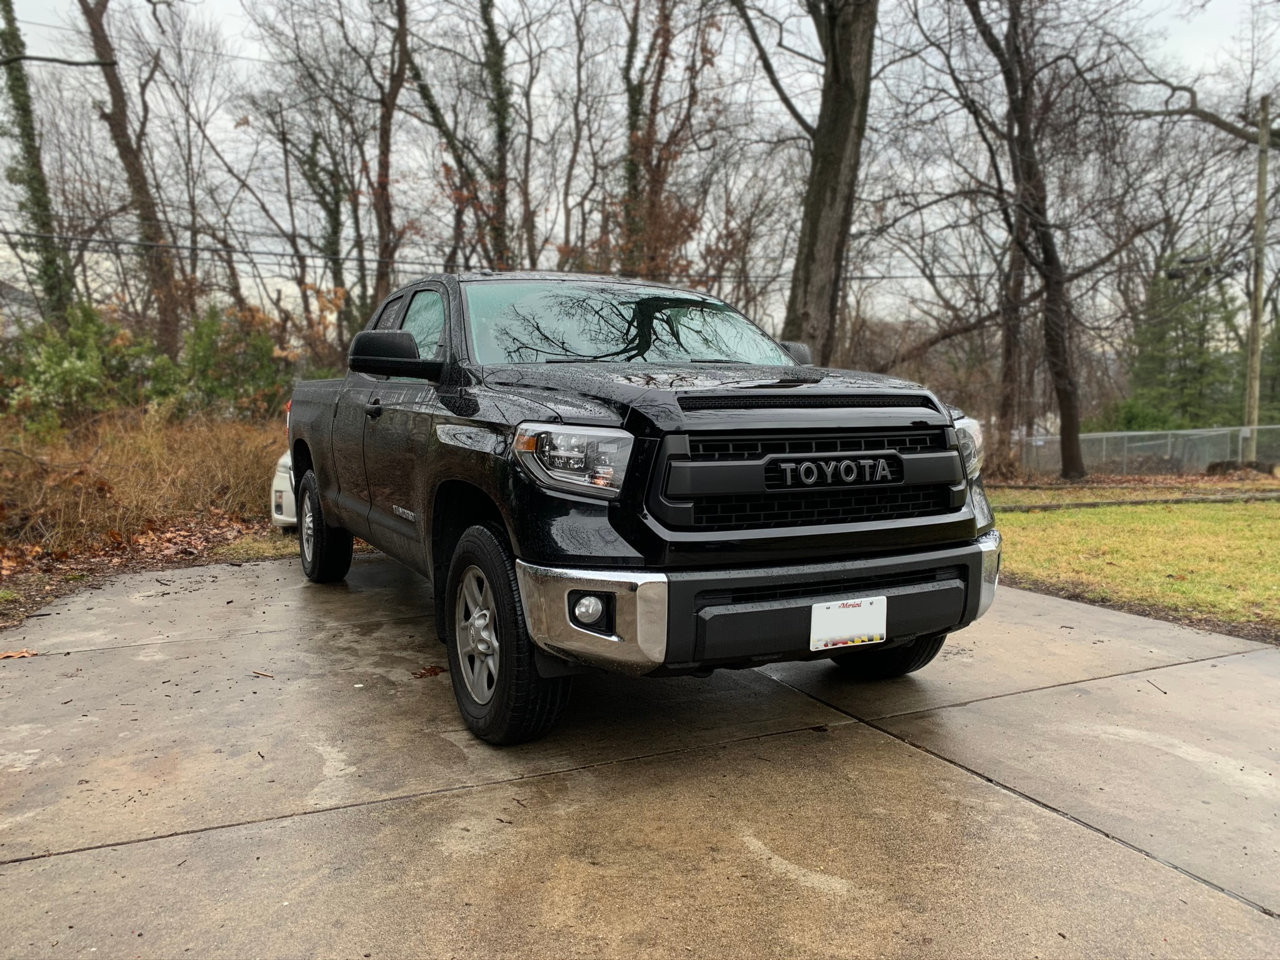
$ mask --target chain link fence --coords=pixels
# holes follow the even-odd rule
[[[1211,463],[1240,460],[1242,447],[1249,428],[1230,427],[1205,429],[1150,432],[1120,432],[1081,434],[1081,443],[1085,469],[1091,473],[1132,475],[1202,474]],[[1034,474],[1055,474],[1061,471],[1060,445],[1058,436],[1024,438],[1020,448],[1022,469]],[[1280,425],[1258,426],[1257,460],[1270,463],[1280,462]]]

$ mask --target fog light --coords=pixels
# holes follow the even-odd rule
[[[604,603],[599,597],[592,595],[587,595],[580,598],[574,606],[574,615],[576,619],[585,624],[592,624],[598,621],[604,613]]]

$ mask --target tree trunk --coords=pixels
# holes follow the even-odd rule
[[[394,224],[391,188],[391,158],[395,117],[400,93],[406,81],[408,58],[407,0],[394,0],[395,30],[386,85],[381,91],[377,124],[377,146],[376,173],[370,199],[377,235],[377,253],[373,297],[374,303],[381,303],[390,293],[393,285],[394,263],[401,238]]]
[[[620,271],[623,276],[638,276],[645,259],[645,252],[643,248],[644,222],[642,207],[642,169],[645,84],[643,78],[644,65],[637,66],[641,10],[641,0],[634,0],[628,32],[623,71],[623,79],[626,96],[626,151],[623,162],[624,190],[622,205],[622,242]]]
[[[809,5],[825,55],[824,78],[819,117],[812,136],[812,156],[782,337],[808,341],[819,364],[829,364],[836,340],[835,331],[843,288],[843,269],[853,212],[862,143],[867,119],[872,60],[877,14],[877,0],[827,0]]]
[[[294,150],[294,157],[298,168],[310,191],[311,199],[321,210],[324,224],[320,247],[335,295],[343,298],[336,317],[338,348],[345,354],[348,340],[360,329],[361,318],[357,317],[354,302],[346,283],[344,260],[342,254],[345,212],[348,189],[344,178],[340,159],[329,141],[313,130],[310,142],[305,151]],[[288,137],[282,117],[280,129],[282,138]]]
[[[1025,218],[1020,211],[1016,214],[1014,233],[1009,245],[1009,260],[1002,286],[1000,308],[1001,350],[1000,385],[995,434],[993,438],[991,462],[997,473],[1010,469],[1014,460],[1011,443],[1018,412],[1018,400],[1022,392],[1022,301],[1025,295],[1026,261],[1022,246],[1026,241]]]
[[[1072,370],[1068,330],[1070,309],[1067,299],[1065,278],[1061,274],[1047,279],[1045,292],[1044,323],[1045,352],[1058,404],[1060,424],[1061,476],[1066,479],[1079,479],[1086,475],[1080,441],[1080,423],[1078,389]]]
[[[43,166],[27,75],[21,57],[25,56],[25,46],[16,22],[12,0],[0,0],[0,10],[3,14],[3,27],[0,31],[0,56],[7,60],[5,76],[18,146],[18,155],[7,172],[9,180],[23,191],[18,209],[26,214],[32,233],[36,234],[29,245],[38,258],[38,277],[43,299],[43,315],[58,331],[66,331],[67,315],[74,296],[74,279],[70,262],[55,234],[56,228],[48,185]]]
[[[493,0],[480,0],[480,11],[484,32],[483,47],[484,59],[483,66],[488,95],[487,104],[494,140],[490,174],[492,197],[492,208],[489,213],[489,219],[493,268],[500,270],[510,269],[515,264],[510,235],[509,206],[509,160],[511,144],[511,101],[505,66],[505,44],[499,36],[495,19]]]
[[[157,306],[156,341],[161,350],[172,359],[177,359],[180,347],[182,299],[176,287],[172,255],[147,175],[142,147],[145,137],[146,116],[145,103],[138,131],[131,131],[126,93],[116,63],[116,53],[105,26],[105,17],[109,0],[79,0],[79,5],[88,27],[95,55],[103,63],[101,69],[109,96],[109,107],[100,110],[100,115],[106,124],[125,173],[130,199],[138,219],[144,269]]]
[[[1044,282],[1045,292],[1043,319],[1045,354],[1058,405],[1061,461],[1061,476],[1065,479],[1079,479],[1086,475],[1080,442],[1079,396],[1073,370],[1069,332],[1071,313],[1067,287],[1067,271],[1059,253],[1055,231],[1048,214],[1045,182],[1038,158],[1037,146],[1031,134],[1033,122],[1031,117],[1016,109],[1016,122],[1020,131],[1016,141],[1015,167],[1022,197],[1021,209],[1026,211],[1039,255],[1031,259]]]
[[[998,63],[1008,103],[1007,127],[1004,133],[1015,187],[1014,196],[1004,201],[1013,239],[1017,242],[1015,218],[1026,217],[1029,239],[1021,244],[1024,255],[1040,276],[1045,288],[1043,321],[1045,353],[1059,409],[1062,478],[1077,479],[1085,475],[1079,436],[1080,424],[1078,390],[1072,368],[1069,331],[1071,312],[1067,288],[1067,271],[1058,249],[1056,229],[1049,216],[1046,182],[1039,159],[1036,109],[1041,105],[1037,90],[1034,52],[1025,48],[1022,33],[1022,0],[1005,0],[1008,19],[1003,39],[997,36],[982,10],[979,0],[965,0],[965,4],[986,47]]]
[[[359,294],[355,307],[357,317],[353,332],[362,328],[380,301],[372,301],[369,295],[368,270],[365,252],[365,240],[361,220],[360,201],[361,193],[356,183],[349,183],[347,201],[349,208],[349,219],[353,233],[352,249],[355,256],[357,277],[356,284]]]
[[[480,231],[484,245],[488,248],[489,239],[483,236],[491,220],[484,215],[479,179],[476,170],[484,161],[477,157],[474,167],[469,157],[472,151],[470,145],[464,143],[441,107],[427,78],[411,55],[407,54],[409,74],[416,87],[430,124],[443,139],[456,168],[456,173],[446,168],[446,177],[450,184],[453,203],[451,245],[444,259],[445,272],[470,267],[470,254],[464,249],[467,245],[466,218],[468,211],[474,211],[481,218]],[[493,257],[489,256],[488,266],[493,266]]]

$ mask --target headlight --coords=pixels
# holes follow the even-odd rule
[[[539,423],[524,423],[517,428],[514,447],[519,462],[543,485],[557,489],[590,495],[612,498],[618,495],[624,479],[634,439],[627,431],[618,429]]]
[[[967,475],[975,478],[979,473],[983,464],[984,450],[983,434],[981,425],[971,417],[964,416],[956,419],[955,424],[959,444]]]

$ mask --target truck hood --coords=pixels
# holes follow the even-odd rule
[[[642,434],[647,426],[661,432],[727,425],[729,421],[748,419],[758,426],[808,426],[831,416],[848,421],[848,405],[824,407],[826,401],[859,396],[885,398],[903,394],[904,406],[916,409],[922,421],[934,423],[948,422],[945,407],[920,385],[890,376],[831,368],[762,366],[743,364],[700,364],[680,365],[593,362],[491,366],[483,369],[482,384],[495,392],[523,397],[548,407],[564,422],[622,425]]]

